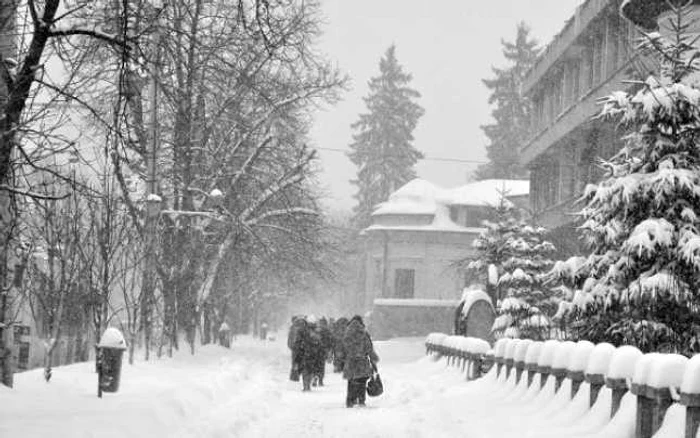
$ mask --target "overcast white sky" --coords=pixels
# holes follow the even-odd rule
[[[352,132],[350,126],[365,109],[362,99],[368,92],[367,81],[378,74],[380,58],[392,43],[396,44],[398,61],[413,77],[413,87],[423,95],[419,102],[427,110],[414,133],[415,146],[428,157],[451,158],[480,161],[485,160],[485,139],[479,127],[489,121],[491,110],[487,101],[489,93],[480,80],[491,76],[491,66],[504,66],[501,39],[514,40],[517,22],[524,21],[530,25],[533,35],[542,45],[548,43],[583,0],[444,0],[438,1],[416,0],[321,0],[326,20],[325,33],[318,46],[352,79],[351,88],[340,103],[317,114],[312,136],[313,146],[348,150]],[[349,182],[355,175],[356,169],[344,153],[320,150],[319,154],[323,170],[319,178],[327,194],[326,206],[333,210],[350,210],[354,204],[355,188]],[[476,165],[430,161],[421,161],[416,168],[420,177],[446,187],[462,185]]]

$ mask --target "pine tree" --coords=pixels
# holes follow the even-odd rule
[[[527,71],[532,67],[539,52],[536,41],[529,38],[529,29],[527,25],[521,22],[517,27],[516,39],[514,43],[502,41],[504,56],[510,65],[504,69],[492,68],[495,78],[483,80],[484,85],[492,91],[489,102],[494,108],[491,114],[495,122],[481,127],[489,142],[486,147],[489,163],[479,166],[476,173],[477,179],[487,179],[492,178],[511,179],[526,178],[527,170],[520,164],[517,153],[528,133],[529,114],[531,106],[529,100],[519,92]]]
[[[421,94],[408,86],[413,76],[405,72],[398,63],[395,54],[395,46],[391,45],[380,62],[380,75],[369,80],[369,96],[364,99],[368,112],[360,115],[359,120],[352,125],[354,132],[349,158],[358,168],[357,179],[351,182],[359,188],[356,197],[358,204],[354,209],[355,223],[358,227],[363,228],[369,225],[371,212],[376,205],[387,200],[390,194],[401,186],[416,177],[414,166],[423,156],[413,145],[413,131],[424,111],[415,101]]]
[[[676,8],[672,26],[674,35],[667,39],[656,33],[649,35],[643,49],[660,59],[660,71],[629,92],[615,92],[604,100],[602,116],[619,118],[630,133],[625,136],[625,146],[603,166],[608,170],[601,184],[587,187],[585,192],[586,206],[581,213],[585,221],[582,227],[592,251],[577,274],[589,277],[579,294],[579,302],[573,305],[578,322],[595,318],[594,331],[584,329],[582,333],[617,344],[632,344],[645,351],[677,351],[688,354],[699,350],[700,316],[698,312],[700,281],[700,92],[697,80],[699,51],[691,46],[693,37],[685,35],[687,8]]]
[[[484,222],[485,231],[474,242],[475,254],[468,265],[468,270],[489,277],[489,291],[497,302],[498,316],[494,322],[493,331],[498,336],[544,339],[549,336],[549,319],[557,308],[558,298],[554,291],[545,285],[545,275],[554,264],[550,258],[555,249],[553,244],[544,238],[548,230],[527,223],[519,212],[505,199],[492,212],[493,220]]]

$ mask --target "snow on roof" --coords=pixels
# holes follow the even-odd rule
[[[462,315],[466,317],[468,314],[472,306],[478,301],[486,301],[493,309],[493,304],[488,294],[481,289],[465,288],[462,295],[460,302],[464,303],[462,310]]]
[[[492,179],[490,180],[484,180],[466,184],[456,188],[444,191],[439,198],[440,201],[449,205],[482,206],[497,206],[500,202],[503,195],[506,197],[529,195],[529,180],[504,180]]]
[[[456,224],[450,219],[448,208],[443,205],[435,204],[433,221],[429,224],[421,225],[372,225],[365,229],[365,231],[382,230],[394,230],[417,231],[444,231],[466,233],[479,233],[483,231],[483,228],[474,228],[464,227]],[[403,214],[419,214],[417,209],[412,213],[408,213],[404,212]],[[392,211],[388,206],[386,211]],[[376,211],[372,214],[375,215]]]
[[[122,334],[118,329],[111,327],[106,329],[102,336],[98,347],[105,348],[122,349],[126,349],[126,343]]]
[[[612,344],[606,343],[599,343],[594,348],[591,353],[588,363],[584,373],[593,375],[600,374],[604,374],[607,372],[611,358],[616,348]]]
[[[423,179],[416,178],[406,184],[391,194],[388,200],[378,205],[371,215],[398,214],[434,214],[436,207],[436,199],[443,189]]]
[[[373,225],[366,230],[394,229],[417,230],[475,232],[482,228],[467,228],[457,225],[450,219],[448,206],[452,205],[475,206],[497,206],[504,192],[506,196],[520,196],[529,194],[529,181],[519,180],[485,180],[471,183],[452,189],[444,189],[423,179],[416,178],[403,186],[390,195],[388,200],[376,206],[371,216],[394,215],[434,215],[433,223],[426,225],[407,226]]]
[[[412,298],[408,299],[388,298],[378,298],[374,300],[374,306],[415,306],[438,307],[457,307],[459,303],[454,300],[426,299],[422,299]]]
[[[620,346],[614,353],[610,362],[606,377],[614,379],[631,378],[633,377],[635,366],[637,362],[644,354],[637,348],[632,346]]]

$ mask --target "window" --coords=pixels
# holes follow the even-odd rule
[[[467,211],[466,226],[469,227],[482,227],[485,220],[489,219],[489,213],[487,209],[478,207],[473,207],[475,208],[471,208]]]
[[[415,269],[395,269],[395,285],[394,289],[396,298],[414,298]]]
[[[456,207],[450,207],[449,209],[449,213],[451,221],[455,223],[458,223],[458,208]]]
[[[18,359],[17,368],[23,370],[28,370],[29,358],[30,344],[27,342],[17,342],[18,348]]]

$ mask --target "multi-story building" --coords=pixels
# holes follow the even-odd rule
[[[473,254],[472,241],[483,231],[482,222],[487,216],[489,206],[496,206],[503,196],[517,204],[527,204],[529,181],[497,180],[485,180],[450,189],[443,189],[423,180],[415,179],[391,194],[387,201],[377,206],[372,215],[372,224],[362,232],[364,240],[362,299],[361,307],[374,313],[372,321],[383,325],[375,330],[376,335],[422,335],[432,331],[451,331],[453,316],[464,287],[480,280],[469,277],[457,262]]]
[[[621,0],[587,0],[578,7],[573,15],[545,49],[527,75],[521,90],[532,101],[531,134],[520,149],[521,159],[530,170],[530,198],[531,208],[538,222],[554,230],[553,242],[563,252],[576,252],[579,246],[572,228],[576,218],[575,214],[582,206],[575,202],[581,195],[586,185],[597,181],[603,175],[596,162],[596,158],[610,158],[622,145],[622,133],[614,122],[594,118],[600,111],[598,99],[628,86],[623,81],[635,73],[643,75],[651,66],[634,56],[634,48],[639,38],[634,25],[620,15]]]

